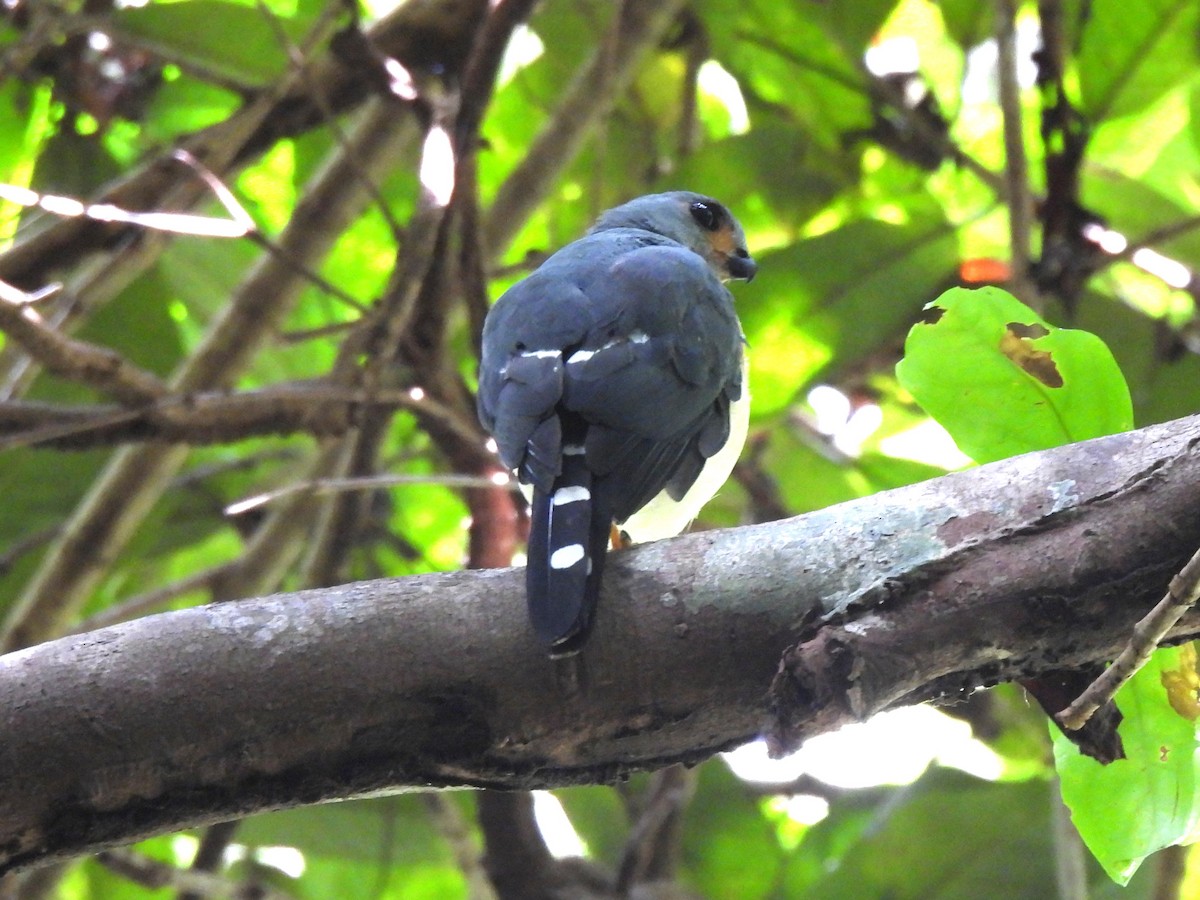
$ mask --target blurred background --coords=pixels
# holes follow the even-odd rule
[[[752,431],[738,471],[693,527],[719,528],[795,515],[972,464],[897,384],[893,369],[923,306],[949,287],[1002,284],[1056,325],[1092,330],[1110,346],[1129,384],[1139,427],[1200,411],[1200,334],[1194,266],[1200,263],[1200,4],[1178,0],[946,0],[637,0],[370,0],[0,0],[0,296],[7,308],[0,362],[0,644],[5,650],[179,606],[362,579],[520,562],[522,510],[504,487],[472,406],[478,332],[487,304],[611,206],[652,190],[693,189],[724,201],[744,225],[760,275],[733,288],[750,349]],[[472,792],[396,796],[288,811],[170,837],[0,884],[12,897],[283,896],[313,898],[510,897],[487,876],[482,854],[512,853],[546,876],[532,897],[1200,897],[1200,877],[1186,849],[1161,852],[1122,890],[1085,857],[1058,802],[1046,719],[1009,684],[950,707],[896,710],[772,762],[757,743],[691,770],[645,774],[617,787],[584,787],[509,799],[496,826]],[[22,306],[61,342],[22,331]],[[87,350],[116,352],[120,368]]]

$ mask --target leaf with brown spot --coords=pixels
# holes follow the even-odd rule
[[[1111,353],[1101,340],[1088,332],[1054,327],[1000,288],[987,287],[975,290],[956,288],[946,292],[927,307],[924,319],[911,328],[896,376],[922,407],[949,431],[961,450],[980,463],[1122,431],[1132,427],[1132,406],[1127,385]]]
[[[1051,353],[1034,348],[1028,334],[1040,331],[1035,337],[1042,337],[1050,332],[1040,326],[1026,326],[1014,322],[1008,324],[999,344],[1001,352],[1025,372],[1051,388],[1061,388],[1065,384],[1052,357]]]
[[[1173,709],[1181,716],[1193,721],[1200,717],[1200,672],[1197,667],[1198,661],[1194,644],[1188,644],[1180,648],[1178,667],[1162,671],[1161,682],[1167,693],[1168,701]]]

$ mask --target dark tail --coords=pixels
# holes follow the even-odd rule
[[[549,494],[535,489],[528,547],[527,578],[527,603],[533,628],[552,656],[567,656],[578,651],[586,639],[598,597],[601,572],[608,543],[611,521],[596,513],[591,495],[591,474],[585,465],[583,455],[567,453],[563,458],[562,471]]]

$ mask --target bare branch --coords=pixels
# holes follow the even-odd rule
[[[11,609],[1,631],[0,646],[10,648],[34,643],[61,631],[143,519],[186,456],[187,448],[174,445],[126,449],[115,455],[73,515],[60,538],[43,559],[40,568]],[[273,258],[262,258],[240,286],[234,298],[213,325],[191,358],[181,366],[170,383],[173,390],[183,393],[209,390],[230,384],[300,294],[305,281]],[[322,258],[339,235],[370,201],[350,178],[345,157],[339,152],[316,174],[280,240],[292,258],[308,260]],[[356,128],[354,140],[360,159],[380,169],[391,166],[415,134],[411,117],[397,116],[396,109],[377,105],[369,109]]]
[[[776,523],[696,534],[622,551],[611,557],[593,638],[583,653],[592,676],[586,693],[565,699],[526,622],[521,570],[483,570],[392,579],[177,611],[47,643],[0,658],[0,797],[0,871],[275,807],[410,785],[472,785],[522,789],[616,780],[633,770],[693,762],[755,736],[775,717],[789,739],[816,734],[892,706],[1111,658],[1119,652],[1138,607],[1148,607],[1200,544],[1194,497],[1200,488],[1200,416],[1005,461]],[[1170,641],[1200,635],[1200,617],[1193,610],[1169,632]],[[773,696],[767,692],[782,657],[785,663]]]
[[[501,186],[485,220],[484,229],[486,252],[492,257],[500,255],[547,193],[565,167],[573,161],[587,140],[631,82],[640,63],[661,38],[684,4],[680,0],[641,0],[635,3],[621,4],[610,34],[599,41],[596,52],[579,70],[547,124]]]
[[[1031,241],[1034,210],[1029,184],[1027,159],[1024,144],[1023,118],[1021,107],[1016,38],[1016,0],[997,0],[996,27],[1000,97],[1006,158],[1004,177],[1004,194],[1009,216],[1011,263],[1010,287],[1019,299],[1034,308],[1038,308],[1037,292],[1031,280]]]
[[[166,392],[166,386],[153,374],[137,366],[113,350],[70,338],[48,327],[30,306],[0,301],[0,328],[54,374],[80,382],[110,395],[127,405],[136,406],[158,399]]]
[[[0,404],[0,449],[36,445],[73,449],[136,442],[165,442],[198,445],[232,442],[255,436],[306,433],[318,436],[343,434],[361,414],[400,409],[419,411],[424,415],[450,416],[445,406],[426,396],[417,399],[411,390],[383,389],[369,396],[361,389],[339,387],[319,380],[287,383],[266,388],[233,393],[209,392],[168,396],[136,410],[109,405],[72,406],[28,401]]]
[[[169,236],[161,232],[141,232],[136,239],[124,240],[106,254],[92,259],[82,264],[50,301],[39,307],[39,312],[49,327],[59,333],[68,334],[81,325],[93,312],[108,302],[154,263],[168,243]],[[23,396],[42,368],[15,342],[0,349],[0,402]],[[0,256],[1,268],[8,256]]]

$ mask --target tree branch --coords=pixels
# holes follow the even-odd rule
[[[0,328],[51,372],[65,378],[76,380],[109,394],[124,404],[138,405],[155,400],[166,392],[166,386],[153,374],[135,365],[113,350],[70,338],[47,326],[30,306],[0,301]]]
[[[1017,0],[997,0],[996,25],[1000,103],[1003,115],[1003,128],[1006,162],[1004,174],[1004,194],[1008,210],[1011,258],[1011,273],[1009,286],[1020,300],[1037,309],[1038,296],[1031,278],[1031,245],[1034,208],[1028,181],[1028,167],[1024,144],[1024,135],[1018,69],[1016,30]]]
[[[658,42],[683,5],[679,0],[642,0],[636,3],[622,4],[609,34],[600,40],[592,57],[583,65],[565,90],[561,102],[513,172],[505,179],[487,213],[483,228],[487,255],[493,258],[501,254],[567,166],[574,160],[588,137],[610,111],[617,100],[631,82],[641,61]]]
[[[1194,499],[1200,487],[1200,415],[1164,425],[1004,461],[776,523],[690,535],[613,554],[595,630],[581,658],[589,673],[589,690],[566,699],[526,623],[521,570],[483,570],[379,581],[177,611],[47,643],[0,658],[0,797],[0,871],[268,809],[411,785],[529,788],[612,781],[633,770],[693,762],[752,738],[771,723],[781,745],[887,708],[1116,656],[1141,611],[1150,607],[1200,542]],[[1167,635],[1173,641],[1200,634],[1200,615],[1192,610]],[[785,666],[772,697],[767,690],[782,658]]]
[[[369,396],[361,389],[339,387],[320,380],[292,382],[245,392],[205,392],[164,397],[154,403],[134,410],[112,405],[68,405],[40,402],[0,403],[0,449],[18,445],[40,445],[68,450],[125,443],[152,441],[198,445],[233,442],[255,436],[306,433],[319,436],[345,433],[360,413],[391,409],[421,410],[423,414],[448,415],[448,410],[427,396],[416,400],[408,390],[384,389]]]
[[[0,649],[25,646],[58,634],[149,511],[185,457],[188,448],[174,445],[129,448],[116,454],[94,484],[0,627]],[[315,175],[279,241],[292,259],[320,259],[371,198],[352,177],[357,166],[368,164],[381,170],[391,165],[415,135],[413,116],[398,116],[394,108],[379,105],[369,110],[357,127],[353,142],[358,154],[352,165],[343,148]],[[292,267],[283,265],[274,257],[264,257],[249,273],[191,357],[182,364],[171,380],[172,390],[186,393],[225,387],[243,370],[256,350],[299,295],[305,283]]]

